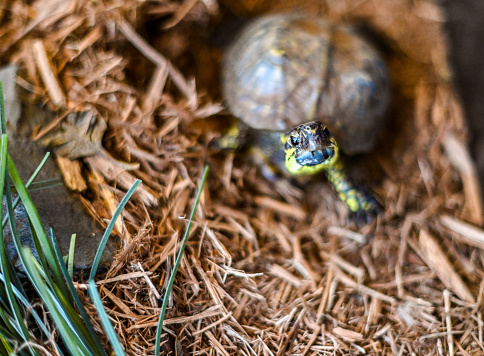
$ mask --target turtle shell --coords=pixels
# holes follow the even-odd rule
[[[390,99],[390,82],[387,67],[375,48],[361,36],[354,27],[343,25],[336,25],[323,18],[310,18],[306,16],[281,14],[261,17],[245,28],[227,52],[223,66],[222,85],[229,111],[255,129],[284,130],[308,121],[319,120],[326,124],[345,152],[350,154],[366,152],[373,148],[381,132],[382,120]]]

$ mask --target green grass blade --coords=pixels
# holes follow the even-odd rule
[[[101,322],[115,353],[118,356],[124,356],[125,354],[122,346],[118,339],[117,335],[114,329],[111,324],[108,316],[105,310],[98,292],[96,286],[95,281],[91,278],[88,282],[88,290],[96,308]]]
[[[14,281],[19,282],[15,273],[10,259],[5,250],[3,235],[3,227],[0,231],[0,268],[5,279],[4,282],[5,290],[10,306],[15,318],[15,323],[13,318],[8,321],[8,317],[2,309],[2,319],[6,321],[5,325],[18,337],[15,338],[24,341],[30,340],[29,335],[21,316],[21,312],[14,295],[10,277],[14,276]],[[6,172],[7,160],[7,143],[6,128],[5,111],[3,91],[3,84],[0,80],[0,124],[2,136],[1,141],[0,196],[3,200],[4,187],[8,185],[8,180]],[[29,346],[30,351],[35,355],[39,354]],[[2,214],[2,205],[0,205],[0,217]],[[2,344],[4,341],[2,337]],[[6,347],[9,348],[8,344]]]
[[[23,253],[25,256],[25,262],[24,266],[29,275],[32,276],[31,282],[39,295],[42,299],[62,338],[66,347],[72,355],[88,356],[89,355],[96,355],[95,350],[79,336],[82,335],[77,328],[75,321],[78,316],[69,305],[64,304],[62,299],[51,290],[49,285],[42,276],[41,267],[28,248],[23,248]]]
[[[47,160],[50,156],[50,152],[47,152],[42,160],[38,166],[25,185],[26,188],[30,188],[29,187],[34,184],[33,182],[45,164]],[[20,197],[17,197],[14,201],[13,206],[14,210],[20,201]],[[3,219],[2,223],[2,227],[5,228],[7,221],[7,216]]]
[[[102,254],[104,250],[108,240],[115,225],[116,221],[119,216],[132,195],[141,182],[141,180],[137,179],[125,195],[121,201],[109,223],[102,238],[95,256],[94,261],[92,265],[90,274],[89,279],[93,280],[96,274],[101,258]]]
[[[8,143],[8,139],[6,134],[2,134],[1,137],[0,162],[0,196],[3,200],[4,194],[4,189],[8,181],[8,177],[6,173],[7,159],[8,152],[7,151]],[[6,259],[7,270],[10,271],[9,275],[11,279],[15,285],[19,286],[19,288],[23,293],[23,288],[14,269],[14,268],[9,255]],[[3,227],[0,232],[0,241],[2,246],[0,246],[3,249],[5,249],[5,244],[3,236]],[[4,215],[3,214],[3,203],[0,207],[0,216]],[[8,220],[8,212],[5,216],[5,220]],[[3,102],[3,97],[0,97],[0,102]],[[7,296],[2,293],[3,298]]]
[[[208,174],[209,168],[208,166],[205,166],[199,186],[196,195],[195,202],[194,202],[190,216],[181,244],[174,267],[170,276],[167,287],[164,297],[161,309],[156,333],[155,342],[155,355],[160,355],[161,339],[161,334],[168,301],[170,296],[177,271],[181,262],[191,226],[191,222],[193,221],[203,188]]]
[[[15,297],[12,298],[12,294],[11,289],[12,289],[11,278],[12,275],[16,277],[11,260],[7,255],[3,235],[3,228],[0,231],[0,269],[3,275],[6,279],[4,282],[5,290],[2,290],[2,297],[7,299],[9,307],[5,310],[11,310],[12,301]],[[6,185],[6,168],[7,150],[8,140],[6,134],[1,134],[0,167],[0,197],[3,197],[3,192]],[[6,314],[2,311],[2,318],[4,321],[7,328],[19,338],[21,338],[20,334],[17,333],[16,329],[12,326],[10,321]],[[0,104],[2,112],[2,116],[4,115],[3,108],[3,93],[0,85]],[[2,215],[3,203],[0,207],[0,216]],[[2,304],[6,307],[3,300],[2,299]]]
[[[27,298],[14,286],[12,286],[12,288],[13,292],[18,300],[24,305],[25,309],[30,308],[30,312],[33,317],[41,330],[44,334],[46,337],[50,337],[52,332],[48,330],[44,323],[42,319],[35,310],[36,309],[31,308],[31,304]],[[0,281],[5,282],[4,276],[0,274]],[[0,313],[2,309],[0,307]]]
[[[74,264],[75,246],[76,240],[76,234],[72,234],[70,242],[68,262],[68,269],[69,275],[71,278],[71,280],[73,276]],[[52,231],[51,236],[53,236],[53,232]]]
[[[91,342],[95,343],[98,349],[98,355],[106,355],[105,351],[91,323],[88,315],[82,303],[72,282],[70,274],[65,265],[61,263],[61,271],[64,277],[72,298],[76,306],[81,318],[85,324],[87,328],[89,336],[87,336],[91,341]],[[62,255],[57,243],[54,233],[51,228],[51,234],[53,242],[54,251],[58,260],[62,259]]]
[[[68,295],[68,292],[62,277],[59,264],[56,258],[49,238],[44,228],[37,211],[31,200],[30,196],[20,177],[18,172],[10,156],[8,156],[7,163],[8,170],[11,178],[21,199],[30,221],[32,230],[33,238],[37,237],[41,248],[39,250],[45,257],[48,266],[44,266],[44,269],[49,270],[56,285],[61,288],[64,295]],[[19,257],[22,262],[23,256],[22,249],[19,250]],[[7,201],[9,198],[8,185],[7,187]]]
[[[28,188],[30,192],[38,190],[40,190],[52,188],[65,185],[64,184],[64,182],[59,178],[54,178],[50,179],[44,180],[37,182],[33,182],[32,181],[30,185],[25,184]],[[41,169],[43,164],[42,165],[42,162],[36,167]],[[32,179],[32,177],[36,178],[36,176],[35,171],[34,173],[31,177]],[[49,155],[46,154],[47,159]]]
[[[19,287],[23,292],[23,289],[14,270],[11,260],[6,251],[3,235],[3,227],[0,230],[0,268],[4,280],[5,292],[7,298],[10,306],[10,311],[13,315],[9,323],[7,314],[2,310],[2,319],[6,321],[6,326],[11,330],[15,329],[14,333],[19,341],[28,343],[28,348],[33,356],[41,354],[37,350],[33,349],[29,342],[31,338],[24,319],[24,314],[18,304],[14,291],[14,286],[12,283],[12,279]],[[7,173],[7,166],[8,156],[7,147],[8,141],[6,131],[5,111],[3,93],[3,85],[0,81],[0,117],[2,133],[1,137],[0,166],[0,196],[3,200],[5,188],[7,194],[10,199],[7,199],[7,209],[9,210],[7,215],[12,216],[11,201],[11,197],[9,194],[9,185]],[[2,216],[3,205],[0,205],[0,216]],[[14,237],[14,230],[11,229],[12,237]]]
[[[6,134],[6,125],[5,112],[4,101],[3,88],[3,84],[1,80],[0,83],[0,124],[1,132],[2,134]]]
[[[3,231],[0,231],[0,239],[2,240],[0,244],[0,269],[5,279],[4,287],[5,287],[11,311],[16,321],[17,331],[20,335],[21,339],[28,343],[28,347],[33,355],[40,355],[40,353],[30,345],[31,338],[24,320],[24,315],[13,292],[12,285],[11,276],[15,275],[8,263],[9,259],[3,241]],[[18,239],[18,233],[14,222],[12,204],[8,181],[6,181],[5,187],[6,193],[7,209],[9,217],[10,227],[13,240]]]
[[[11,278],[12,275],[16,277],[11,261],[5,249],[3,234],[3,228],[0,231],[0,269],[5,279],[4,286],[9,305],[15,317],[17,323],[23,323],[23,319],[12,289]],[[7,150],[8,140],[6,135],[2,134],[0,157],[1,157],[0,174],[0,197],[3,197],[4,187],[9,185],[6,173]],[[2,119],[3,121],[4,119],[3,89],[0,82],[0,107]],[[23,338],[26,334],[28,335],[26,328],[23,328],[19,334],[21,334]],[[3,203],[0,207],[0,217],[3,209]],[[12,325],[7,320],[6,324],[8,327]],[[14,328],[9,328],[12,332]]]
[[[19,355],[39,355],[42,353],[36,347],[33,338],[27,325],[26,311],[30,309],[29,313],[42,333],[49,339],[51,336],[51,331],[47,329],[42,319],[28,300],[18,277],[6,248],[3,236],[3,230],[6,225],[6,221],[10,221],[10,231],[14,242],[19,240],[14,216],[13,212],[12,199],[7,171],[8,161],[6,126],[4,101],[3,96],[3,86],[0,81],[0,124],[2,133],[1,138],[0,163],[0,197],[6,201],[7,212],[0,230],[0,271],[1,269],[0,279],[5,289],[0,288],[1,290],[0,294],[2,299],[0,306],[0,351],[2,355],[13,354],[16,345],[27,345],[27,348],[23,348]],[[47,154],[42,163],[28,182],[29,186],[47,159]],[[3,216],[3,203],[0,207],[0,216]],[[59,355],[63,355],[57,344]],[[22,251],[17,251],[20,257]],[[9,307],[5,304],[8,299]],[[15,204],[18,204],[18,198]],[[34,324],[30,325],[31,329]]]
[[[28,189],[31,185],[35,184],[33,182],[42,169],[46,162],[50,156],[50,152],[46,152],[42,160],[38,165],[36,169],[31,176],[25,185]]]
[[[6,336],[0,331],[0,342],[1,346],[0,353],[2,355],[15,355],[13,350],[9,344]]]
[[[20,340],[22,339],[20,334],[18,331],[18,327],[14,324],[16,323],[14,318],[10,315],[6,313],[6,311],[10,311],[10,309],[0,309],[0,318],[3,322],[4,323],[1,328],[0,332],[8,336],[11,340],[16,339],[16,340]]]

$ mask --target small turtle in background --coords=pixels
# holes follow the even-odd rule
[[[263,16],[245,28],[226,54],[222,75],[222,87],[228,108],[239,119],[217,143],[222,149],[247,149],[268,179],[275,180],[281,174],[287,177],[296,176],[309,176],[324,172],[341,199],[358,219],[367,221],[378,212],[379,206],[374,197],[355,185],[348,177],[339,158],[339,148],[348,154],[367,153],[375,146],[382,128],[382,121],[390,100],[390,80],[387,67],[375,48],[351,26],[333,24],[326,19],[289,14]]]

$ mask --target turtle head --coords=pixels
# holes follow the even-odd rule
[[[283,137],[285,156],[285,165],[291,174],[315,174],[333,165],[338,159],[339,148],[336,142],[325,125],[318,121],[304,123],[297,126],[290,130],[288,134]]]

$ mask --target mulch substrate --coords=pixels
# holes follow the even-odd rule
[[[33,101],[38,101],[57,114],[54,120],[37,130],[34,139],[43,139],[56,130],[72,112],[91,111],[108,125],[101,150],[74,161],[60,158],[65,176],[81,194],[86,205],[104,226],[136,177],[144,181],[118,221],[119,251],[99,287],[107,311],[128,355],[152,355],[161,297],[170,274],[204,164],[211,168],[172,294],[163,336],[165,353],[203,355],[442,355],[484,355],[482,303],[484,292],[484,247],[483,214],[474,167],[466,148],[466,128],[462,109],[451,83],[451,73],[446,60],[446,45],[442,30],[446,15],[436,2],[423,0],[330,0],[318,2],[235,1],[197,0],[120,1],[9,0],[0,10],[0,64],[16,63],[21,67],[17,81]],[[224,30],[234,16],[249,17],[268,12],[297,10],[329,17],[335,21],[353,21],[367,23],[381,39],[392,76],[394,97],[383,139],[376,151],[349,166],[379,195],[385,210],[373,223],[360,227],[348,222],[347,210],[324,181],[284,190],[265,180],[247,159],[233,154],[214,154],[207,149],[211,139],[220,134],[220,124],[228,119],[220,91],[219,70],[223,44],[230,40],[232,31]],[[96,313],[85,296],[86,305],[96,323]]]

